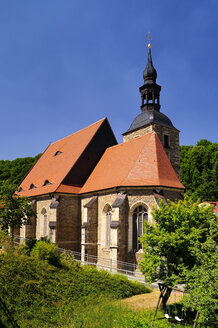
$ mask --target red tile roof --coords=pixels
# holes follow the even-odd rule
[[[218,202],[214,201],[208,201],[205,203],[208,203],[212,205],[213,207],[212,212],[214,213],[218,213]]]
[[[79,193],[80,189],[81,191],[81,186],[72,186],[61,184],[60,185],[57,189],[56,192],[67,193]]]
[[[213,213],[218,213],[218,202],[217,204],[213,209]]]
[[[55,192],[78,193],[81,187],[82,186],[70,186],[62,185],[62,182],[76,162],[103,123],[107,119],[105,118],[71,135],[51,144],[45,151],[35,165],[21,183],[18,189],[21,188],[24,190],[18,193],[21,196],[25,196],[29,197]],[[47,179],[50,184],[43,185]],[[32,184],[36,187],[35,188],[29,189]],[[55,155],[57,152],[61,152],[59,154]]]
[[[107,149],[98,163],[79,193],[84,193],[116,187],[125,186],[162,186],[183,189],[185,188],[180,182],[169,160],[157,135],[154,131],[123,143],[111,147]]]

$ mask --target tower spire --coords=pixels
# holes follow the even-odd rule
[[[145,84],[154,83],[156,82],[157,74],[157,73],[154,67],[152,62],[151,47],[150,42],[148,45],[149,50],[148,52],[148,56],[147,65],[143,73],[143,76]]]
[[[154,68],[152,60],[151,49],[151,45],[149,42],[148,47],[148,55],[147,64],[145,69],[143,73],[144,85],[139,88],[141,95],[142,102],[141,103],[141,109],[142,111],[149,110],[154,110],[159,111],[160,109],[160,103],[159,98],[160,100],[160,94],[161,86],[160,86],[156,83],[157,75],[156,69]]]

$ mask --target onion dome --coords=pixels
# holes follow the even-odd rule
[[[143,73],[143,76],[145,84],[154,83],[156,82],[157,74],[157,73],[153,65],[152,60],[151,51],[151,47],[149,43],[149,49],[148,56],[147,65]]]

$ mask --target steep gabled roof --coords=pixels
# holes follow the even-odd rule
[[[35,165],[21,183],[18,189],[22,188],[22,192],[19,192],[20,196],[25,196],[30,197],[55,192],[74,193],[78,193],[83,183],[79,184],[73,184],[65,183],[66,178],[72,170],[72,168],[76,165],[95,136],[100,128],[106,125],[108,130],[109,123],[106,118],[105,118],[75,133],[53,143],[47,148]],[[111,145],[115,144],[115,142],[110,144]],[[108,147],[108,144],[103,150]],[[102,156],[102,152],[101,154],[98,156]]]
[[[177,176],[169,160],[157,135],[154,131],[142,136],[109,148],[106,151],[88,179],[80,191],[80,193],[84,193],[107,189],[115,187],[130,186],[160,186],[184,189]]]

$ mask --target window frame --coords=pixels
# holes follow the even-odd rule
[[[144,224],[146,220],[148,223],[148,212],[147,208],[143,205],[140,205],[139,203],[139,205],[135,207],[132,213],[132,248],[134,252],[136,252],[144,247],[140,244],[139,239],[143,234],[144,232]],[[135,219],[134,217],[135,215]],[[141,219],[141,223],[140,221]],[[141,224],[141,228],[140,226]]]

